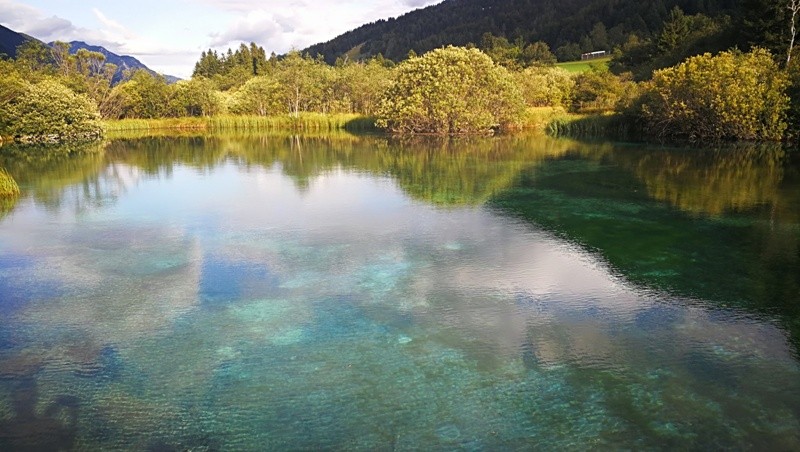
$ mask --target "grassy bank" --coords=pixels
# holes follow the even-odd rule
[[[296,117],[287,115],[281,116],[230,116],[147,119],[131,119],[106,121],[104,125],[110,138],[120,137],[159,135],[174,135],[232,132],[239,133],[284,132],[323,133],[342,131],[357,132],[372,132],[377,130],[374,125],[374,118],[359,115],[304,113]],[[520,125],[523,130],[545,133],[554,137],[591,138],[628,138],[630,127],[617,115],[580,114],[570,113],[559,107],[535,107],[527,110]]]
[[[574,61],[570,62],[557,63],[556,66],[566,70],[573,73],[580,73],[589,71],[592,67],[599,66],[608,66],[608,65],[612,57],[608,57],[604,58],[600,58],[591,60]]]
[[[535,107],[527,110],[522,126],[526,130],[540,132],[554,137],[627,139],[633,138],[634,127],[623,116],[615,114],[582,114],[570,113],[559,107]]]
[[[287,115],[277,116],[229,116],[147,119],[128,119],[108,121],[104,123],[106,131],[111,135],[130,132],[152,132],[164,130],[206,132],[231,131],[244,131],[248,132],[263,131],[282,131],[319,132],[345,130],[352,131],[374,131],[374,118],[352,114],[333,114],[303,113],[296,117]]]

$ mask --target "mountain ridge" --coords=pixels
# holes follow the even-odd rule
[[[122,81],[124,77],[124,71],[131,69],[140,69],[145,70],[154,75],[163,75],[166,79],[168,83],[174,83],[180,80],[180,78],[164,74],[160,74],[150,68],[133,56],[127,55],[120,55],[110,51],[102,46],[89,44],[82,41],[73,41],[68,43],[70,54],[75,54],[79,50],[83,48],[89,51],[98,52],[104,55],[107,63],[115,64],[117,68],[112,80],[114,85]],[[0,24],[0,54],[4,54],[11,59],[15,59],[18,47],[26,42],[35,41],[47,46],[52,46],[54,42],[46,43],[32,36],[19,32],[13,30]]]
[[[528,42],[543,41],[563,60],[583,52],[598,50],[610,50],[616,45],[622,45],[631,33],[641,37],[650,36],[659,30],[673,7],[679,7],[688,14],[704,13],[713,16],[730,12],[738,5],[737,0],[654,0],[646,2],[635,0],[446,0],[440,3],[412,11],[395,18],[383,19],[363,25],[327,41],[310,46],[303,50],[313,56],[320,53],[329,64],[344,56],[370,57],[379,54],[395,62],[404,59],[411,50],[418,54],[447,45],[480,44],[482,35],[487,32],[513,40],[522,39]]]
[[[125,71],[133,69],[133,70],[140,69],[145,70],[154,75],[160,75],[164,76],[168,83],[174,83],[182,79],[164,74],[159,74],[155,71],[151,69],[135,57],[128,55],[120,55],[110,51],[102,46],[89,44],[82,41],[72,41],[68,43],[70,46],[70,54],[75,54],[78,50],[82,49],[103,54],[106,58],[106,63],[117,65],[117,69],[112,80],[113,84],[119,83],[123,78]],[[49,45],[53,45],[52,41]]]

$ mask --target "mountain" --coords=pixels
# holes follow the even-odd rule
[[[117,65],[117,70],[111,82],[115,84],[122,80],[125,71],[130,70],[135,70],[140,69],[145,70],[154,75],[158,74],[134,57],[126,55],[119,55],[112,52],[101,46],[94,46],[81,41],[73,41],[69,43],[70,47],[70,53],[75,54],[78,50],[83,49],[94,52],[98,52],[102,54],[106,57],[106,63]],[[164,75],[168,83],[175,83],[181,79],[168,75]]]
[[[37,39],[25,34],[19,33],[0,25],[0,53],[12,58],[16,58],[16,50],[18,46],[28,41]]]
[[[732,13],[741,0],[462,0],[446,0],[441,3],[413,11],[399,17],[366,24],[326,42],[314,45],[304,50],[312,55],[320,54],[330,63],[343,56],[362,58],[380,54],[394,61],[403,60],[412,49],[418,54],[446,45],[480,44],[482,35],[487,32],[513,40],[520,38],[528,42],[543,41],[550,45],[560,59],[570,59],[583,52],[598,50],[608,50],[625,42],[632,33],[640,37],[648,37],[659,31],[673,7],[678,6],[688,14],[702,13],[711,16]]]
[[[79,41],[69,42],[70,46],[70,53],[75,54],[78,50],[82,48],[90,51],[102,53],[106,58],[106,62],[114,64],[118,67],[113,79],[114,84],[118,83],[123,79],[124,71],[131,69],[143,69],[154,75],[158,74],[133,56],[121,55],[116,54],[100,46],[95,46]],[[11,58],[16,58],[17,51],[17,47],[29,41],[33,41],[42,42],[37,39],[26,34],[20,33],[0,25],[0,55],[4,55]],[[168,75],[164,75],[168,83],[175,83],[181,79]]]

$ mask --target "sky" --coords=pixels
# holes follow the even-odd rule
[[[269,52],[283,53],[328,40],[368,22],[398,16],[411,10],[437,3],[442,0],[346,0],[328,1],[306,0],[138,0],[134,1],[14,0],[0,0],[0,24],[18,32],[25,33],[46,42],[79,40],[94,45],[100,45],[117,54],[134,56],[155,71],[188,79],[202,51],[210,48],[220,51],[238,47],[240,43],[255,42]]]

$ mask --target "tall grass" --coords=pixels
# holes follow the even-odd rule
[[[629,139],[634,137],[634,128],[622,115],[614,114],[594,114],[590,115],[566,115],[553,118],[547,125],[546,130],[547,134],[556,137],[585,138],[596,138]]]
[[[105,121],[104,125],[107,132],[121,132],[149,130],[150,131],[166,129],[191,130],[205,130],[207,127],[206,123],[208,119],[204,118],[186,117],[184,118],[169,118],[147,119],[126,119]]]
[[[366,132],[375,130],[374,119],[369,117],[353,114],[336,114],[302,113],[297,116],[284,115],[278,116],[235,116],[229,115],[200,118],[129,119],[110,121],[105,122],[106,129],[110,134],[133,132],[151,132],[167,130],[212,132],[229,131],[255,132],[262,131],[324,132],[341,130]]]
[[[238,130],[251,132],[260,130],[269,131],[285,131],[318,132],[342,130],[357,131],[369,131],[374,130],[374,119],[360,115],[348,114],[301,113],[297,116],[284,115],[280,116],[223,116],[208,118],[209,131]]]
[[[16,182],[8,172],[4,168],[0,168],[0,197],[11,197],[19,195],[20,191],[19,187]]]

